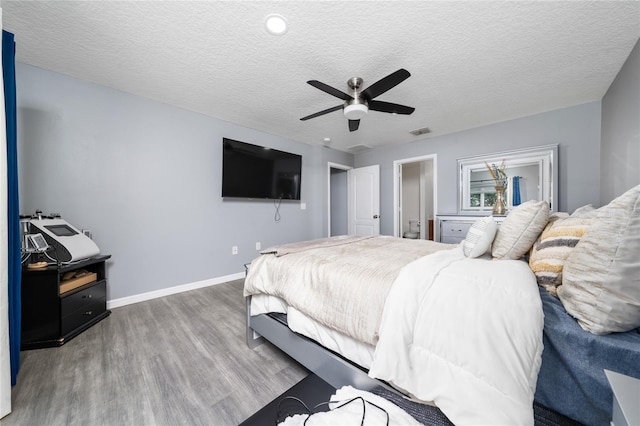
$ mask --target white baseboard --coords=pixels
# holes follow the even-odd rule
[[[244,278],[246,274],[243,272],[196,282],[176,286],[140,294],[111,300],[107,300],[107,309],[111,309],[124,306],[149,300],[166,296],[206,287],[223,283]]]

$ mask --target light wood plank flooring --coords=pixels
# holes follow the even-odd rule
[[[267,343],[253,350],[248,349],[245,342],[245,307],[242,295],[242,281],[239,280],[114,309],[110,316],[61,347],[22,352],[18,382],[12,391],[13,412],[0,421],[3,426],[30,425],[236,425],[307,375],[304,369],[276,348]],[[265,419],[265,424],[274,424],[270,419]]]

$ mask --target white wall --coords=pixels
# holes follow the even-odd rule
[[[46,213],[58,212],[73,225],[92,230],[94,239],[103,252],[114,256],[109,264],[109,300],[244,272],[243,265],[256,257],[255,242],[261,242],[263,248],[271,245],[326,236],[326,202],[327,160],[351,165],[353,155],[321,147],[315,147],[250,129],[122,92],[23,64],[17,63],[18,133],[21,212],[29,214],[40,208]],[[302,155],[302,200],[308,209],[301,210],[300,202],[283,201],[280,210],[281,221],[276,224],[274,201],[226,200],[221,199],[222,137],[226,137]],[[239,255],[231,255],[232,244],[239,247]]]
[[[600,193],[600,204],[606,204],[640,182],[640,40],[636,45],[602,100],[602,123],[601,168],[602,174]]]
[[[381,234],[393,235],[393,161],[437,153],[438,163],[437,178],[438,214],[451,214],[457,212],[458,189],[457,158],[559,143],[559,211],[569,211],[586,204],[598,204],[600,188],[600,127],[601,105],[600,101],[588,103],[445,135],[426,138],[408,144],[378,148],[356,154],[355,162],[356,168],[380,163],[381,177]]]

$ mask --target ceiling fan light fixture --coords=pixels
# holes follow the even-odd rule
[[[282,15],[276,14],[269,14],[265,19],[265,25],[266,29],[270,34],[277,35],[282,35],[286,33],[288,29],[288,24],[286,19]]]
[[[344,115],[348,120],[348,127],[350,132],[358,131],[361,119],[367,114],[369,109],[375,111],[387,113],[408,115],[413,113],[415,108],[393,103],[375,100],[376,97],[386,92],[399,84],[408,78],[411,74],[406,70],[401,68],[395,72],[377,81],[362,91],[363,78],[358,77],[354,77],[346,81],[350,91],[346,93],[326,84],[316,80],[308,80],[307,83],[316,88],[334,97],[341,99],[343,103],[335,106],[301,118],[300,120],[304,121],[342,109]]]
[[[368,112],[368,108],[366,104],[354,103],[344,107],[344,115],[347,119],[352,120],[359,120],[365,116]]]

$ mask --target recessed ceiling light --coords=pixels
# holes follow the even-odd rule
[[[282,35],[286,33],[288,29],[288,25],[286,19],[282,16],[278,14],[269,14],[265,19],[265,26],[268,32],[274,35]]]

